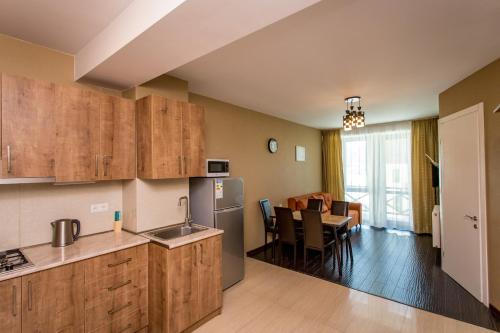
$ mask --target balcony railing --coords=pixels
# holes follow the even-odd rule
[[[386,213],[387,225],[395,225],[393,224],[403,225],[408,224],[408,229],[410,224],[412,211],[411,210],[411,200],[410,193],[405,189],[394,187],[387,187],[385,190]],[[366,186],[346,186],[345,193],[346,201],[361,202],[363,209],[363,220],[368,224],[372,224],[369,210],[370,200],[368,189]]]

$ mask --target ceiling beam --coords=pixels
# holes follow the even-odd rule
[[[316,3],[321,0],[255,0],[249,1],[207,0],[150,0],[146,1],[136,0],[127,8],[99,34],[75,55],[75,80],[83,78],[102,83],[115,88],[128,88],[141,84],[265,27]]]

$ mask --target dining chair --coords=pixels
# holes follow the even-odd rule
[[[309,198],[307,202],[307,209],[310,210],[315,210],[321,212],[322,212],[323,200],[319,199]]]
[[[351,257],[351,264],[353,261],[353,256],[352,247],[350,239],[350,231],[347,224],[337,230],[337,237],[339,240],[341,263],[343,263],[343,247],[345,242],[346,260]],[[344,216],[348,216],[349,203],[345,201],[332,201],[331,210],[331,214],[334,215]]]
[[[331,247],[332,255],[333,267],[335,267],[336,241],[334,236],[330,233],[325,233],[323,229],[323,225],[320,211],[315,210],[301,210],[301,214],[304,227],[304,270],[306,270],[307,258],[307,249],[321,252],[321,269],[324,274],[324,268],[325,248]]]
[[[268,233],[271,233],[272,237],[272,259],[274,263],[275,257],[275,246],[277,230],[277,226],[275,222],[275,216],[272,215],[271,205],[269,199],[260,199],[259,202],[264,224],[264,231],[265,251],[266,258],[267,256]]]
[[[274,207],[276,218],[277,231],[279,239],[280,265],[283,263],[283,244],[288,244],[293,246],[293,255],[294,267],[296,267],[297,248],[297,244],[301,236],[297,233],[294,221],[293,216],[292,210],[290,208],[278,207]]]

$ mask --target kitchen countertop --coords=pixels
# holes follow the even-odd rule
[[[188,235],[166,240],[160,239],[146,234],[150,232],[140,234],[140,235],[168,248],[171,249],[191,243],[211,237],[218,235],[223,234],[224,230],[216,229],[212,228],[195,224],[193,226],[203,227],[208,229],[201,231]],[[160,230],[165,228],[160,228]]]
[[[0,275],[0,281],[6,280],[17,277],[36,272],[83,260],[132,247],[148,243],[149,239],[124,231],[117,233],[112,231],[103,233],[85,236],[78,239],[74,244],[64,247],[53,247],[49,244],[38,245],[21,249],[25,256],[35,265],[24,268]]]

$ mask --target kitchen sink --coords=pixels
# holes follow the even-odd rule
[[[152,231],[145,234],[150,236],[164,240],[167,240],[176,238],[196,233],[207,229],[206,227],[194,226],[189,227],[185,227],[182,225],[176,225],[176,226],[164,228],[159,230]]]

